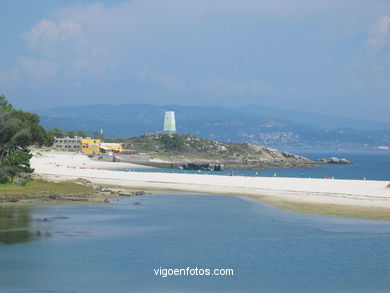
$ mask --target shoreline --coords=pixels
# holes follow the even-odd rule
[[[390,208],[390,190],[387,186],[387,181],[340,180],[336,179],[310,179],[279,177],[275,178],[269,177],[256,177],[190,174],[139,172],[129,172],[85,169],[75,172],[62,169],[55,169],[50,172],[37,172],[42,178],[53,181],[74,181],[82,178],[103,186],[115,186],[119,188],[166,190],[181,192],[204,193],[259,196],[269,196],[293,201],[347,205],[354,205]]]
[[[356,205],[346,205],[336,204],[316,203],[305,201],[293,201],[286,199],[276,198],[271,196],[247,193],[223,192],[207,191],[209,192],[200,192],[170,188],[143,186],[126,187],[115,185],[94,185],[106,191],[95,191],[90,195],[82,197],[61,197],[52,200],[45,197],[41,197],[22,199],[17,202],[0,202],[0,208],[7,208],[38,205],[73,204],[81,205],[92,204],[110,204],[111,201],[119,198],[130,197],[136,198],[143,195],[160,194],[176,194],[180,193],[187,194],[211,195],[226,196],[236,196],[245,198],[275,208],[303,214],[345,218],[369,220],[390,221],[390,208]],[[133,204],[140,204],[136,200]],[[134,193],[142,193],[137,195]],[[77,180],[72,181],[77,183]]]
[[[244,196],[263,203],[279,208],[304,213],[357,218],[383,219],[390,220],[390,189],[387,181],[340,180],[334,179],[319,179],[271,177],[255,177],[166,173],[140,172],[127,172],[96,169],[95,161],[81,154],[68,154],[52,152],[41,152],[38,156],[34,155],[31,162],[36,174],[43,179],[56,182],[67,181],[87,180],[95,185],[130,191],[140,190],[155,193],[184,193],[217,194],[233,196]],[[112,168],[113,162],[97,162],[101,166],[109,164]]]

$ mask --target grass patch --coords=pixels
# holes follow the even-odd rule
[[[4,184],[0,184],[0,201],[8,201],[26,199],[46,198],[50,199],[54,199],[66,196],[67,197],[80,197],[90,195],[94,192],[91,187],[78,184],[71,182],[52,182],[41,180],[33,180],[28,182],[23,186],[10,183]]]
[[[280,201],[271,199],[267,198],[262,198],[261,201],[272,206],[280,209],[287,210],[300,213],[327,216],[348,218],[365,219],[377,220],[390,221],[390,209],[386,208],[342,205],[330,204],[314,203],[298,202]]]

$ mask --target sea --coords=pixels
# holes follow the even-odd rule
[[[295,292],[384,293],[390,290],[390,222],[335,218],[300,214],[281,210],[245,198],[228,196],[183,194],[155,194],[114,200],[109,205],[51,205],[0,209],[0,292],[25,293],[114,292],[118,293],[137,292],[179,292],[183,293],[206,292]],[[168,275],[158,274],[159,270],[167,272],[186,268],[195,275]],[[195,268],[199,273],[208,269],[213,273],[215,269],[233,272],[228,275],[196,275]]]
[[[117,293],[138,292],[142,293],[249,292],[281,293],[285,292],[314,293],[389,293],[390,283],[390,222],[382,221],[337,218],[302,214],[278,209],[243,197],[203,194],[149,194],[142,196],[114,199],[107,205],[51,205],[8,207],[0,207],[0,293],[78,293],[91,292],[98,293],[113,292]],[[372,180],[389,179],[389,153],[381,152],[345,153],[344,157],[352,161],[353,165],[326,165],[322,170],[302,169],[305,176],[321,177],[325,174],[339,178],[354,179],[365,177]],[[277,175],[301,176],[296,170],[277,170]],[[272,171],[260,171],[261,176],[273,176]],[[320,157],[341,156],[333,153],[322,153]],[[305,154],[311,158],[318,158],[318,152],[311,157],[309,152]],[[246,176],[254,176],[251,170]]]
[[[329,164],[318,164],[319,168],[272,169],[268,170],[243,170],[227,169],[223,171],[184,170],[173,169],[153,168],[139,169],[141,168],[132,169],[129,171],[138,172],[152,172],[175,173],[203,174],[222,175],[253,176],[262,177],[286,177],[309,178],[327,178],[344,179],[367,180],[390,180],[390,151],[386,150],[350,150],[308,149],[284,149],[280,151],[286,151],[300,155],[308,158],[314,160],[322,158],[327,158],[334,157],[345,158],[353,163],[349,165]],[[128,171],[128,169],[117,169],[123,171]]]

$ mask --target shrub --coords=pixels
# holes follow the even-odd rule
[[[30,162],[29,161],[32,156],[31,154],[25,151],[17,149],[18,150],[11,151],[8,156],[4,157],[0,160],[1,167],[0,168],[0,183],[5,183],[13,181],[15,177],[17,179],[20,178],[24,180],[22,181],[29,180],[28,174],[33,172],[33,170],[30,166]]]
[[[183,149],[185,144],[183,139],[182,136],[181,136],[177,134],[163,134],[160,138],[160,142],[163,144],[164,150],[169,151],[179,151]]]

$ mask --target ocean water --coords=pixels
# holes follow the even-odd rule
[[[279,210],[241,197],[206,195],[164,194],[127,198],[113,201],[111,205],[58,205],[0,209],[0,292],[30,293],[41,292],[179,292],[183,293],[204,292],[340,292],[369,293],[390,292],[390,222],[357,220],[305,215]],[[156,276],[153,269],[164,268],[228,268],[234,270],[234,276]]]
[[[321,178],[332,177],[337,179],[382,180],[390,180],[390,151],[368,150],[370,151],[340,151],[318,150],[304,150],[300,149],[294,150],[288,149],[287,151],[301,155],[313,160],[321,158],[337,157],[346,158],[353,163],[349,165],[325,164],[320,165],[321,169],[283,169],[261,170],[233,170],[229,169],[222,171],[204,171],[184,170],[162,169],[157,168],[137,169],[132,170],[136,172],[156,172],[179,173],[195,173],[221,175],[235,174],[245,176],[260,176],[271,177],[275,175],[281,177]],[[125,169],[118,169],[123,171]]]

